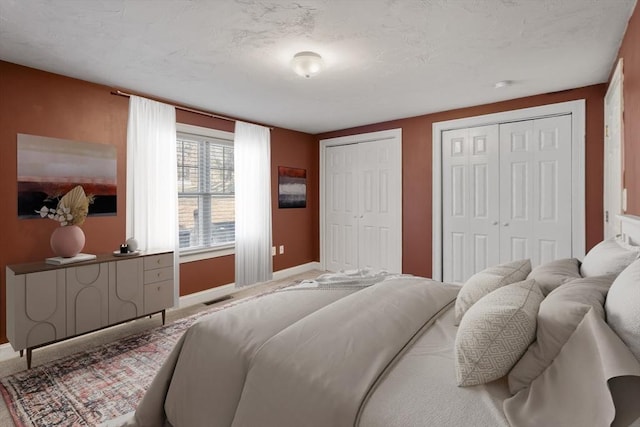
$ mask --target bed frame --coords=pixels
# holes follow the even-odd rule
[[[619,215],[618,218],[620,220],[621,234],[625,242],[633,245],[640,246],[640,217],[632,215]]]

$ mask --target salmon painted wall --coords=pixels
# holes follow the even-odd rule
[[[624,167],[624,184],[627,189],[627,196],[628,200],[626,213],[640,216],[640,6],[637,5],[631,17],[617,58],[623,58],[624,63],[623,67],[624,77],[623,88],[624,110],[623,116],[624,126]]]
[[[114,250],[125,239],[126,157],[126,133],[128,113],[128,98],[110,95],[111,88],[0,61],[0,199],[4,208],[0,228],[0,342],[6,342],[5,265],[41,260],[53,255],[49,246],[50,235],[57,225],[54,221],[46,219],[18,220],[17,215],[17,163],[16,140],[19,133],[114,145],[117,150],[117,176],[118,188],[117,215],[106,217],[88,217],[82,227],[86,237],[85,253],[104,253]],[[318,210],[317,206],[318,148],[315,138],[307,134],[276,128],[271,133],[273,170],[272,179],[272,192],[275,201],[273,213],[273,232],[274,244],[285,244],[285,254],[274,257],[274,271],[318,260]],[[234,256],[228,256],[181,264],[181,295],[187,294],[234,282]],[[307,169],[309,185],[309,202],[306,209],[277,210],[277,165]],[[177,122],[233,131],[233,123],[177,110]]]
[[[603,175],[603,101],[606,88],[605,83],[587,87],[517,99],[491,104],[454,110],[331,132],[318,135],[318,140],[348,135],[398,128],[402,128],[403,204],[403,272],[430,277],[432,270],[432,124],[437,122],[525,108],[580,99],[586,99],[586,244],[588,249],[601,240],[603,234],[602,215]]]

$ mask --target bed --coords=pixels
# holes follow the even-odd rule
[[[135,412],[105,424],[109,426],[351,426],[373,427],[448,426],[571,426],[640,425],[640,220],[625,217],[622,236],[599,243],[581,260],[557,260],[532,269],[528,260],[519,260],[485,269],[460,286],[407,275],[393,275],[365,270],[326,275],[215,313],[198,321],[185,333],[157,375]]]

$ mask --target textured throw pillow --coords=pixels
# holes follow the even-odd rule
[[[616,275],[620,273],[635,260],[640,258],[640,246],[633,246],[628,244],[617,238],[611,238],[601,242],[590,250],[585,257],[580,268],[581,275],[584,277],[599,276],[612,274]]]
[[[535,279],[545,296],[554,289],[563,284],[582,277],[580,273],[580,264],[578,259],[574,258],[556,260],[542,264],[534,268],[526,279]]]
[[[606,320],[609,325],[629,348],[636,358],[640,361],[640,260],[637,260],[623,271],[615,280],[612,285],[607,296],[605,305],[606,313]]]
[[[524,260],[519,260],[491,267],[475,274],[465,282],[456,299],[455,310],[455,324],[458,325],[466,311],[476,302],[484,296],[497,289],[506,285],[524,280],[531,271],[531,264],[529,259]]]
[[[455,340],[456,383],[460,386],[469,386],[491,382],[507,374],[535,338],[536,326],[536,317],[539,306],[544,297],[538,286],[534,280],[528,280],[505,286],[494,291],[481,299],[469,309],[461,321]]]
[[[537,323],[536,340],[512,369],[508,376],[509,387],[512,394],[526,387],[548,367],[559,353],[561,349],[573,333],[587,312],[592,308],[598,315],[604,319],[604,304],[606,295],[615,277],[614,275],[578,279],[560,286],[551,292],[541,303],[537,317]]]

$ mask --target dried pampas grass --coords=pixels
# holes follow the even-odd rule
[[[62,209],[67,208],[72,216],[72,219],[67,223],[70,225],[80,225],[85,221],[87,214],[88,216],[89,205],[93,200],[92,196],[88,196],[86,195],[82,186],[78,185],[71,190],[61,198],[58,204],[58,209]]]

